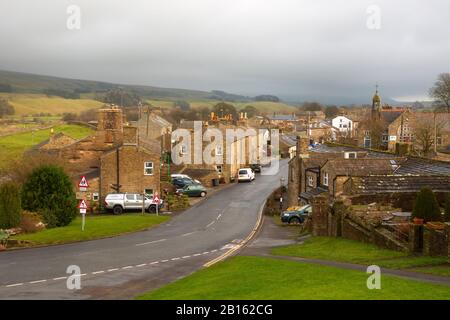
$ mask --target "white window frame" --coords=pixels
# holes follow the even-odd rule
[[[215,155],[218,156],[222,156],[223,154],[223,149],[222,145],[217,145],[215,149]]]
[[[144,175],[147,176],[152,176],[154,173],[154,166],[153,162],[149,161],[145,161],[147,162],[144,162]],[[151,173],[148,173],[147,170],[148,170],[151,169]],[[151,166],[149,165],[150,163],[151,165]]]
[[[310,175],[308,175],[308,185],[309,187],[313,187],[314,185],[314,180],[312,176]]]
[[[328,186],[329,184],[329,176],[327,172],[324,172],[323,175],[323,184],[324,186]]]
[[[187,154],[187,145],[183,144],[180,146],[180,154],[184,155]]]

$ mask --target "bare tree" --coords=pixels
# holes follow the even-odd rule
[[[441,132],[444,127],[445,123],[445,118],[437,118],[438,113],[434,112],[433,114],[433,118],[429,117],[426,117],[422,114],[418,114],[418,118],[414,122],[413,129],[415,140],[416,151],[425,156],[429,154],[435,144],[435,139],[440,136]]]
[[[449,112],[450,114],[450,73],[443,73],[439,75],[437,80],[434,85],[430,90],[430,96],[434,99],[435,99],[436,104],[447,107],[447,112]]]

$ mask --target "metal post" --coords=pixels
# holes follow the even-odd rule
[[[85,213],[83,213],[82,216],[82,231],[84,231],[85,227]]]
[[[145,189],[142,195],[143,197],[142,204],[142,215],[146,214],[145,213]]]

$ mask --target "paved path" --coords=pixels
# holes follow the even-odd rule
[[[317,259],[273,255],[270,253],[273,248],[293,244],[301,243],[306,237],[298,238],[298,227],[280,226],[274,223],[271,217],[265,217],[263,226],[257,237],[246,247],[240,253],[240,255],[255,256],[261,256],[276,259],[287,260],[302,263],[311,263],[341,268],[366,272],[367,266],[365,265]],[[404,278],[433,283],[450,286],[450,277],[440,276],[410,271],[404,269],[400,270],[395,269],[381,268],[382,274],[392,275]]]
[[[274,175],[258,175],[254,182],[237,184],[209,196],[203,201],[167,222],[150,230],[111,238],[64,245],[5,252],[0,252],[0,299],[130,299],[141,293],[161,286],[199,270],[208,262],[239,245],[253,230],[263,204],[272,191],[280,185],[280,177],[287,177],[287,160],[280,163],[280,171]],[[67,275],[66,270],[69,265],[78,265],[81,269],[81,290],[68,290],[66,285]]]

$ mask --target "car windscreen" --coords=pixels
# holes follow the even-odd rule
[[[239,170],[239,174],[247,174],[247,170]]]

